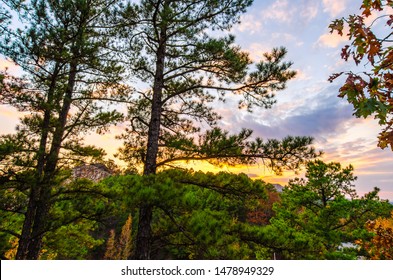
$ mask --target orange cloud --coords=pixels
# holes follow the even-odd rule
[[[15,132],[15,128],[19,121],[19,118],[23,116],[24,114],[20,112],[19,112],[14,108],[7,105],[1,105],[0,108],[0,125],[1,123],[0,131],[0,135],[5,134],[10,134]]]

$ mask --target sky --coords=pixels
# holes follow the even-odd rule
[[[245,126],[254,130],[256,136],[271,138],[281,138],[287,135],[315,137],[315,147],[325,153],[322,159],[327,162],[336,161],[345,166],[352,164],[358,179],[355,183],[357,191],[361,195],[371,190],[376,186],[381,188],[380,197],[393,200],[393,152],[388,149],[382,150],[377,147],[377,136],[381,129],[374,119],[358,119],[353,116],[353,107],[345,100],[337,97],[339,89],[343,82],[342,78],[332,83],[326,81],[332,73],[350,69],[353,65],[342,60],[340,56],[341,48],[348,43],[347,38],[334,34],[330,34],[329,24],[335,19],[358,13],[362,0],[324,0],[320,1],[310,0],[269,0],[267,1],[254,1],[253,5],[242,18],[242,22],[232,30],[242,48],[249,51],[254,59],[260,59],[263,53],[277,46],[285,46],[288,51],[288,59],[294,63],[293,67],[298,73],[297,77],[289,83],[285,91],[277,93],[277,104],[270,110],[257,110],[252,114],[236,114],[224,110],[224,120],[229,130]],[[268,181],[285,185],[288,179],[299,175],[287,173],[282,177],[274,176],[260,166],[242,168],[242,172],[256,178],[262,178]],[[357,71],[362,71],[363,66],[359,65]],[[373,16],[367,21],[372,21],[377,15]]]
[[[352,65],[343,61],[340,57],[341,47],[347,43],[346,38],[330,33],[328,27],[332,20],[358,12],[362,0],[255,0],[253,4],[241,18],[241,23],[233,27],[231,31],[236,37],[236,43],[250,53],[252,60],[260,60],[265,52],[279,46],[285,46],[288,51],[287,59],[294,63],[293,67],[298,73],[296,78],[288,83],[286,90],[277,93],[277,103],[270,109],[255,109],[252,114],[242,111],[234,111],[236,101],[230,101],[217,107],[223,118],[220,124],[223,128],[231,132],[237,132],[242,128],[252,128],[255,137],[270,138],[282,138],[288,135],[297,136],[312,136],[315,140],[315,147],[324,152],[323,160],[327,162],[339,162],[344,166],[351,164],[355,167],[354,173],[358,178],[355,183],[358,194],[362,195],[377,186],[381,189],[380,196],[393,202],[393,152],[388,149],[382,150],[377,147],[377,136],[381,129],[374,119],[358,119],[353,116],[353,109],[347,101],[337,97],[339,89],[344,80],[338,80],[332,83],[326,81],[332,73],[350,69]],[[297,174],[286,172],[280,178],[274,175],[262,165],[256,166],[239,166],[235,168],[224,167],[224,171],[243,172],[254,178],[260,178],[269,182],[285,185],[290,178],[304,176],[304,170]],[[89,135],[86,140],[106,149],[110,157],[122,143],[115,140],[115,136],[122,132],[123,127],[119,125],[103,136]],[[12,108],[0,106],[0,134],[11,133],[17,123],[17,112]],[[1,68],[8,66],[9,70],[17,72],[16,66],[9,62],[0,59]],[[199,164],[191,167],[208,171],[218,169],[206,164]]]

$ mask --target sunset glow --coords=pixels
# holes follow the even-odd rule
[[[333,19],[356,13],[361,1],[353,0],[294,1],[284,0],[269,0],[267,1],[256,1],[242,18],[242,22],[230,31],[236,36],[236,41],[241,47],[249,52],[252,59],[257,60],[274,47],[285,46],[288,50],[288,59],[294,62],[293,68],[299,73],[294,80],[289,82],[286,90],[277,94],[277,102],[272,109],[256,109],[251,113],[237,111],[236,100],[228,98],[225,104],[217,104],[218,111],[223,118],[219,125],[230,132],[238,132],[242,128],[252,128],[255,137],[280,139],[288,135],[314,137],[316,149],[324,152],[323,160],[340,162],[344,166],[352,164],[358,177],[356,184],[358,193],[362,195],[377,185],[381,190],[381,197],[393,201],[393,152],[388,149],[382,150],[377,147],[377,138],[380,128],[374,119],[356,119],[352,114],[352,108],[346,101],[337,97],[340,81],[330,84],[327,80],[330,74],[351,68],[353,64],[343,62],[340,56],[340,49],[346,42],[345,38],[329,32],[328,26]],[[195,170],[218,172],[223,171],[248,174],[251,178],[262,179],[271,183],[287,184],[288,180],[297,176],[304,176],[304,170],[297,174],[287,171],[281,176],[275,175],[262,164],[256,166],[216,167],[206,163],[196,162],[184,165]],[[108,158],[112,158],[122,143],[114,138],[124,130],[125,124],[114,128],[105,135],[87,135],[87,141],[107,150]],[[12,133],[17,125],[20,114],[15,110],[7,106],[0,106],[0,134]],[[14,74],[20,72],[15,64],[0,58],[0,69],[7,69]],[[116,160],[119,165],[126,164]]]

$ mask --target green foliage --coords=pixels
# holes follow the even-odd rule
[[[39,257],[42,259],[87,259],[91,257],[92,250],[103,243],[103,239],[93,236],[91,232],[95,231],[105,215],[104,214],[109,208],[108,206],[109,200],[103,191],[98,189],[90,182],[86,180],[82,180],[72,181],[68,180],[64,181],[70,174],[67,172],[61,176],[58,176],[54,181],[58,180],[57,187],[52,188],[51,201],[51,207],[48,216],[48,222],[45,228],[46,234],[43,242],[43,246]],[[0,250],[3,258],[12,248],[14,240],[18,240],[21,235],[21,229],[25,218],[24,215],[28,202],[28,195],[29,187],[26,186],[31,178],[32,173],[27,172],[23,173],[19,173],[14,177],[10,177],[8,181],[0,184],[1,195],[0,206],[0,213],[1,217],[0,228]]]
[[[353,183],[354,179],[352,166],[342,168],[338,163],[308,162],[306,180],[295,179],[284,189],[280,199],[274,206],[274,215],[269,224],[258,224],[250,219],[250,213],[267,205],[272,187],[260,180],[252,180],[243,174],[236,175],[223,172],[217,174],[171,169],[150,176],[132,175],[111,176],[96,184],[84,179],[69,182],[54,190],[52,196],[53,206],[48,217],[50,221],[40,255],[40,259],[127,259],[131,248],[135,248],[137,227],[129,221],[137,219],[140,206],[147,202],[154,208],[152,223],[152,259],[271,259],[275,258],[296,259],[353,259],[362,254],[356,247],[346,247],[342,245],[370,241],[373,237],[365,226],[367,221],[387,216],[392,209],[391,205],[378,199],[378,188],[360,198],[355,194]],[[1,227],[2,231],[0,242],[3,256],[11,256],[15,250],[15,238],[12,233],[18,234],[23,218],[21,214],[2,211]],[[21,193],[13,190],[18,186],[15,182],[7,182],[8,190],[4,191],[2,207],[6,201],[16,209],[18,199],[10,200],[12,194]],[[26,204],[26,196],[22,196],[19,201]]]
[[[69,260],[79,260],[88,259],[91,252],[94,248],[103,244],[104,240],[95,238],[90,234],[97,228],[96,222],[86,221],[75,222],[61,227],[49,232],[45,237],[43,242],[44,244],[40,254],[40,259]]]
[[[184,137],[172,135],[168,135],[165,143],[158,154],[157,165],[159,167],[170,166],[177,163],[193,161],[206,161],[214,165],[223,166],[221,165],[252,164],[262,163],[277,174],[281,174],[285,170],[298,170],[308,160],[320,156],[323,152],[318,152],[311,146],[313,142],[313,138],[309,137],[294,137],[288,136],[281,140],[271,139],[264,140],[258,137],[254,140],[249,140],[252,136],[252,131],[248,129],[244,129],[237,134],[231,134],[219,128],[214,128],[200,135],[196,141],[193,137]],[[134,165],[141,164],[140,157],[144,157],[145,153],[146,147],[142,146],[136,149],[131,148],[128,144],[121,148],[121,158]]]
[[[109,23],[108,14],[123,1],[102,1],[66,0],[58,1],[34,0],[19,5],[17,1],[5,1],[10,14],[15,13],[18,24],[1,23],[3,31],[0,36],[0,53],[8,59],[20,66],[24,73],[22,77],[12,77],[6,73],[1,73],[0,104],[10,105],[22,112],[28,112],[22,117],[15,134],[0,136],[0,172],[13,180],[18,173],[34,172],[28,185],[26,208],[21,210],[26,215],[20,235],[17,259],[38,258],[43,236],[52,226],[49,217],[53,203],[51,196],[59,186],[59,166],[68,167],[89,160],[101,160],[105,153],[102,149],[84,145],[83,140],[84,134],[90,131],[105,132],[109,126],[121,120],[123,116],[115,110],[110,109],[107,105],[114,101],[125,101],[128,93],[128,87],[121,85],[123,69],[120,65],[116,53],[109,51],[112,46],[111,33],[104,28]]]
[[[341,57],[346,61],[351,57],[357,65],[363,62],[372,67],[367,71],[356,73],[350,71],[332,74],[329,79],[331,82],[343,74],[347,76],[345,83],[340,89],[339,97],[343,98],[346,97],[349,103],[353,104],[354,116],[366,118],[373,115],[378,120],[380,125],[384,127],[378,138],[379,140],[378,146],[383,149],[389,146],[393,149],[393,100],[391,94],[393,88],[392,77],[392,73],[393,49],[391,45],[391,28],[393,21],[393,17],[387,13],[379,16],[368,25],[366,19],[370,18],[374,14],[389,9],[393,6],[393,2],[389,0],[376,0],[372,1],[368,0],[363,0],[360,8],[361,12],[359,15],[352,15],[345,18],[337,19],[330,24],[331,32],[337,31],[339,35],[343,36],[344,27],[348,27],[349,31],[347,35],[351,41],[351,45],[346,45],[342,50]],[[385,29],[381,35],[377,35],[376,22],[385,20]]]
[[[281,196],[281,201],[275,205],[276,216],[271,221],[270,230],[273,236],[279,236],[281,241],[286,240],[281,244],[273,243],[277,252],[285,258],[294,259],[319,259],[356,258],[358,253],[355,248],[341,248],[344,243],[354,243],[359,238],[368,238],[364,225],[370,219],[374,219],[379,216],[388,215],[391,205],[387,202],[379,199],[377,189],[359,198],[356,193],[353,182],[357,178],[353,176],[353,166],[343,168],[337,163],[325,163],[318,160],[307,164],[306,180],[302,179],[297,179],[290,181],[289,186],[285,188]]]
[[[253,249],[256,245],[242,239],[242,228],[248,227],[247,213],[261,203],[266,197],[266,184],[260,180],[253,181],[243,174],[237,175],[222,172],[217,174],[176,170],[167,170],[152,176],[128,175],[109,178],[100,183],[105,188],[116,197],[119,196],[115,207],[116,211],[137,210],[140,205],[147,202],[155,208],[152,225],[153,236],[152,257],[157,258],[196,259],[233,259],[256,258],[256,253]]]

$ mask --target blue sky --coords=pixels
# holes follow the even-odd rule
[[[294,62],[293,68],[298,71],[297,77],[288,83],[288,88],[277,94],[277,102],[271,110],[257,109],[252,113],[234,111],[236,100],[221,104],[218,108],[223,117],[221,125],[229,131],[236,132],[243,127],[254,129],[254,136],[266,138],[281,138],[288,135],[301,136],[314,136],[316,148],[325,151],[324,161],[339,161],[344,165],[353,164],[358,178],[355,184],[360,195],[370,191],[376,186],[381,188],[381,197],[393,200],[393,153],[390,149],[382,150],[377,147],[377,138],[380,128],[374,119],[358,119],[352,116],[352,107],[344,100],[337,97],[339,87],[343,81],[338,80],[331,84],[327,80],[332,73],[350,69],[353,65],[340,59],[341,47],[346,43],[345,38],[329,33],[328,26],[333,19],[359,12],[362,0],[255,0],[254,3],[242,17],[241,24],[233,27],[231,31],[236,37],[236,42],[245,50],[249,51],[253,59],[259,60],[264,52],[271,50],[273,47],[284,46],[288,49],[287,59]],[[261,178],[273,183],[286,184],[289,178],[303,175],[302,171],[298,176],[290,172],[281,177],[276,177],[262,166],[235,167],[229,171],[244,172],[255,178]],[[114,140],[116,134],[121,134],[122,126],[112,128],[112,133],[101,136],[89,135],[88,140],[107,149],[109,155],[116,152],[117,148],[121,143]],[[11,108],[2,106],[0,112],[1,134],[12,132],[17,122],[16,112]],[[1,66],[8,65],[11,71],[16,71],[16,67],[2,59]],[[202,169],[213,170],[211,166],[202,165]]]

